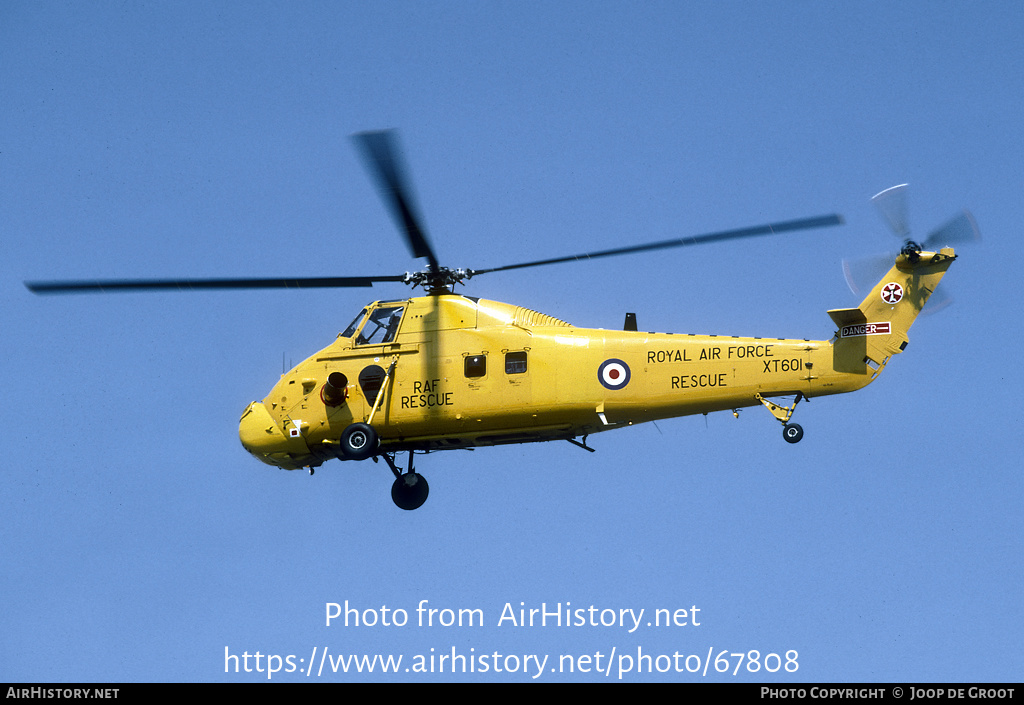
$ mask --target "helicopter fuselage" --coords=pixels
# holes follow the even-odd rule
[[[240,434],[246,448],[264,462],[288,469],[317,466],[329,458],[345,459],[336,442],[345,428],[354,423],[371,421],[379,437],[380,451],[451,449],[574,438],[641,422],[758,405],[763,397],[801,394],[808,397],[852,391],[867,384],[874,377],[867,368],[853,374],[836,371],[830,341],[730,337],[579,328],[522,307],[457,295],[440,295],[369,304],[349,332],[285,374],[262,402],[253,402],[243,415]],[[344,375],[344,399],[340,404],[325,402],[324,385],[333,373]],[[366,329],[385,319],[398,328],[376,340]]]

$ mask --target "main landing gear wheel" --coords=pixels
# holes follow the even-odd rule
[[[795,423],[785,424],[783,431],[783,436],[786,441],[790,443],[798,443],[802,438],[804,433],[802,427],[798,424]]]
[[[372,427],[364,423],[354,423],[346,428],[340,439],[342,451],[347,458],[353,460],[364,460],[375,454],[378,446],[378,435]]]
[[[415,472],[408,472],[396,478],[393,484],[391,493],[394,503],[403,510],[413,510],[418,508],[426,501],[429,491],[428,483],[423,476]]]

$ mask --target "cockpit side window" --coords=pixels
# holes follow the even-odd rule
[[[394,341],[404,312],[404,306],[384,307],[373,310],[370,315],[356,340],[356,345],[363,345],[386,344]]]
[[[357,316],[347,328],[341,334],[342,337],[350,338],[353,336],[359,325],[362,321],[366,313],[366,308],[363,308]]]

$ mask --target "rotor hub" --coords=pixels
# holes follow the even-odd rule
[[[912,240],[907,240],[902,249],[901,250],[901,254],[905,255],[911,263],[916,263],[920,258],[920,254],[922,251],[922,246]]]
[[[442,266],[436,268],[429,266],[420,272],[406,272],[403,282],[413,287],[422,286],[430,294],[453,293],[456,285],[462,283],[473,276],[473,270],[460,268],[454,269]]]

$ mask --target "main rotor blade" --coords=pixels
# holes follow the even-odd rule
[[[393,216],[402,228],[413,256],[417,258],[425,257],[434,271],[439,270],[439,263],[414,210],[411,198],[411,191],[403,174],[396,134],[391,130],[359,133],[352,137],[362,149],[363,155]]]
[[[175,290],[181,291],[198,290],[228,290],[326,288],[362,288],[369,287],[378,282],[404,282],[404,275],[370,277],[347,277],[248,279],[192,279],[170,280],[104,280],[25,282],[25,286],[35,294],[97,293],[111,293],[133,291]]]
[[[808,229],[839,225],[844,222],[842,217],[836,214],[768,224],[759,226],[719,232],[628,247],[593,252],[570,256],[555,258],[472,271],[473,275],[572,261],[577,261],[678,247],[694,245]]]

